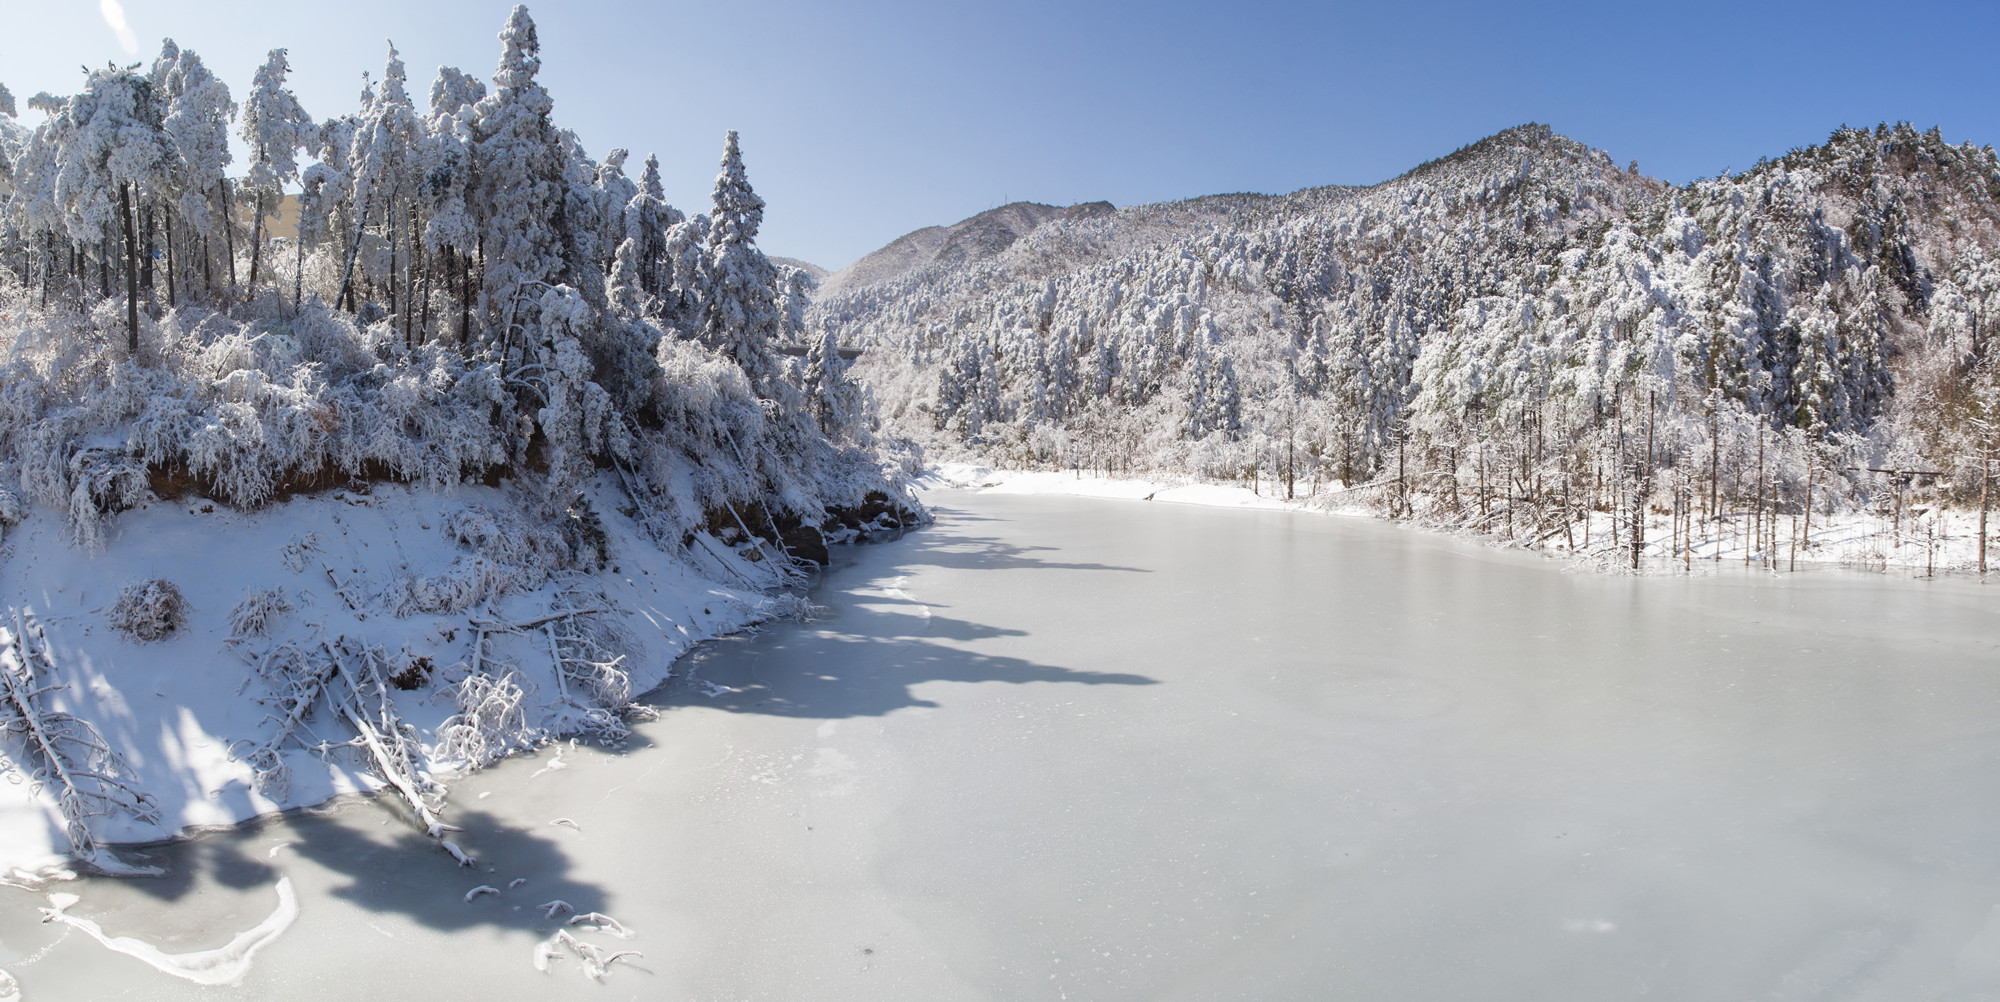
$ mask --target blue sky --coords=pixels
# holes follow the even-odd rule
[[[1513,124],[1536,120],[1673,182],[1714,174],[1823,139],[1836,125],[1898,120],[1941,126],[1950,141],[2000,142],[2000,5],[1961,3],[1060,3],[773,2],[532,4],[558,123],[576,130],[594,156],[616,145],[660,155],[670,200],[685,209],[704,209],[725,129],[739,129],[752,182],[770,203],[761,245],[835,269],[913,228],[952,221],[1010,200],[1142,202],[1228,191],[1284,191],[1326,183],[1371,184]],[[441,63],[490,77],[507,2],[346,0],[325,4],[122,0],[140,54],[129,57],[96,0],[3,0],[0,77],[18,96],[74,90],[83,64],[151,59],[164,35],[201,54],[240,98],[269,47],[289,47],[297,92],[315,117],[352,110],[363,70],[380,72],[386,38],[398,43],[420,96]]]

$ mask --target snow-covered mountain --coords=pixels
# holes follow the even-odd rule
[[[1029,202],[1014,202],[983,212],[951,225],[926,227],[903,236],[821,281],[822,296],[893,279],[926,267],[953,268],[992,259],[1041,226],[1052,221],[1095,218],[1114,212],[1109,202],[1094,202],[1062,207]]]
[[[889,432],[993,464],[1116,467],[1247,481],[1385,483],[1383,509],[1456,520],[1491,517],[1496,491],[1545,520],[1588,503],[1690,508],[1801,504],[1810,478],[1816,499],[1864,498],[1881,485],[1867,467],[1937,472],[1916,480],[1968,500],[1980,489],[1976,453],[1989,445],[1997,383],[1985,333],[1999,312],[2000,165],[1991,149],[1952,145],[1905,125],[1849,130],[1741,173],[1676,187],[1617,165],[1609,155],[1532,124],[1508,130],[1372,187],[1320,187],[1280,196],[1220,195],[1046,221],[996,253],[862,274],[823,288],[807,320],[869,349],[857,371],[870,382]],[[896,260],[912,258],[920,242],[904,237]]]
[[[798,259],[773,255],[769,258],[773,264],[798,270],[803,273],[815,283],[823,282],[831,272],[820,266]]]

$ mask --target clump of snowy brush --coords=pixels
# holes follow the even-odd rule
[[[656,160],[634,181],[623,149],[594,160],[551,116],[533,21],[518,7],[507,21],[492,87],[456,69],[441,69],[425,109],[410,95],[396,50],[355,111],[315,121],[287,87],[287,52],[274,49],[240,103],[196,54],[167,42],[153,65],[92,70],[79,94],[28,101],[46,117],[32,132],[17,121],[11,96],[0,108],[0,338],[0,467],[16,472],[25,499],[64,513],[79,544],[105,546],[118,513],[163,492],[191,491],[248,508],[358,478],[410,481],[439,489],[506,476],[536,483],[551,526],[573,519],[582,483],[613,467],[656,538],[676,542],[717,510],[754,506],[773,523],[750,531],[826,522],[829,510],[861,506],[871,493],[904,498],[900,478],[871,453],[870,416],[834,354],[805,351],[805,273],[775,266],[754,244],[765,204],[750,188],[735,133],[729,134],[710,212],[689,217],[664,202]],[[413,583],[407,602],[419,609],[461,608],[493,589],[470,564],[453,580]],[[297,186],[298,236],[275,238],[266,225],[287,186]],[[227,177],[231,123],[251,152],[247,179]]]
[[[179,588],[171,581],[156,579],[125,587],[109,612],[109,621],[114,628],[138,640],[153,641],[167,638],[186,622],[187,604]]]
[[[267,589],[252,587],[247,592],[243,600],[231,610],[229,619],[232,637],[241,638],[266,635],[273,622],[294,609],[283,587]]]

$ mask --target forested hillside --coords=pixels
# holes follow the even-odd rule
[[[553,98],[537,81],[540,46],[526,8],[516,8],[500,35],[502,53],[491,84],[446,66],[419,99],[393,46],[354,110],[316,119],[287,89],[287,51],[275,49],[240,99],[198,56],[167,41],[152,64],[90,70],[77,94],[29,99],[46,117],[33,131],[20,125],[12,95],[0,97],[0,266],[0,332],[9,347],[0,382],[0,483],[18,484],[28,501],[67,511],[80,541],[99,542],[108,519],[167,483],[251,507],[300,489],[380,477],[441,487],[506,477],[535,483],[550,517],[581,519],[579,485],[601,467],[615,467],[659,538],[672,541],[735,505],[764,509],[751,532],[776,535],[764,522],[813,525],[895,491],[877,467],[837,358],[787,359],[780,343],[797,339],[808,275],[770,262],[754,245],[765,204],[750,187],[735,133],[728,135],[711,206],[692,217],[665,202],[653,157],[631,178],[625,149],[594,159],[553,119]],[[272,239],[263,225],[286,187],[300,189],[301,239]],[[249,147],[251,163],[231,171],[230,129]]]
[[[32,97],[33,129],[0,89],[0,720],[0,834],[8,867],[42,867],[63,854],[115,873],[134,870],[105,844],[144,842],[371,788],[399,798],[419,827],[468,866],[445,821],[441,776],[573,734],[621,743],[635,695],[659,685],[691,645],[775,615],[809,613],[802,597],[770,592],[806,583],[831,542],[925,518],[896,463],[880,462],[841,353],[799,340],[810,274],[771,262],[755,244],[766,204],[752,189],[736,133],[726,135],[710,204],[692,216],[665,203],[655,159],[630,178],[624,149],[593,158],[553,119],[534,22],[521,6],[505,22],[492,85],[443,67],[421,107],[394,48],[353,111],[315,118],[287,87],[287,52],[274,49],[240,98],[196,54],[166,42],[152,64],[89,70],[75,95]],[[281,197],[297,200],[297,237],[266,232]],[[250,163],[231,170],[231,129],[249,149]]]
[[[2000,165],[1991,149],[1951,145],[1905,125],[1850,130],[1745,171],[1676,188],[1535,124],[1508,130],[1372,188],[1324,187],[1281,196],[1222,195],[1044,223],[990,260],[935,264],[816,300],[808,321],[868,349],[861,364],[889,431],[927,443],[934,453],[1011,466],[1081,467],[1240,480],[1291,497],[1337,485],[1370,485],[1372,504],[1387,514],[1542,538],[1595,511],[1617,514],[1636,555],[1651,512],[1667,517],[1677,540],[1726,512],[1830,510],[1929,496],[1977,507],[2000,393],[1987,330],[1999,311]]]

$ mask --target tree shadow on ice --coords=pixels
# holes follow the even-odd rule
[[[708,707],[732,712],[813,718],[880,716],[899,709],[940,705],[914,695],[914,686],[930,682],[1030,684],[1035,683],[1135,686],[1158,685],[1158,680],[1142,674],[1061,667],[1013,657],[970,652],[920,636],[878,637],[803,628],[779,639],[767,636],[754,645],[725,640],[709,646],[683,673],[645,697],[646,704],[665,710],[680,707]],[[944,620],[935,637],[955,640],[1024,635],[1022,631],[999,629],[956,620]]]
[[[162,877],[127,880],[129,887],[160,900],[176,901],[215,883],[239,890],[273,883],[285,870],[286,857],[293,854],[347,880],[329,886],[325,892],[373,912],[401,914],[425,926],[448,931],[488,926],[546,933],[562,925],[571,912],[549,917],[539,905],[561,899],[577,914],[606,910],[607,895],[602,889],[571,879],[569,856],[553,836],[514,827],[483,811],[450,810],[446,819],[464,829],[452,837],[478,861],[474,867],[460,867],[437,843],[414,829],[406,813],[391,801],[376,797],[346,797],[323,809],[261,819],[192,839],[144,848],[147,861],[166,870]],[[498,891],[467,900],[466,893],[484,884]]]
[[[945,535],[924,537],[924,544],[898,555],[900,564],[934,566],[955,569],[990,570],[1028,569],[1051,570],[1109,571],[1151,574],[1151,569],[1089,562],[1068,562],[1045,560],[1035,556],[1036,552],[1061,550],[1055,546],[1022,546],[987,537]]]

